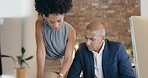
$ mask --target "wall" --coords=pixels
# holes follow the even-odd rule
[[[21,46],[24,46],[26,50],[25,57],[32,55],[35,57],[32,60],[26,62],[29,64],[30,68],[29,70],[27,67],[27,78],[34,78],[36,75],[36,62],[35,58],[36,58],[35,53],[35,38],[34,33],[35,33],[34,29],[35,25],[34,26],[35,20],[36,17],[32,16],[25,18],[10,18],[4,19],[5,21],[3,25],[1,25],[1,48],[2,54],[13,55],[11,56],[17,57],[15,56],[20,55],[21,51]],[[15,75],[15,66],[12,60],[11,59],[3,58],[2,59],[2,64],[3,70],[3,74],[8,75]]]
[[[21,40],[22,42],[22,22],[21,18],[8,18],[3,20],[5,20],[5,21],[1,26],[1,54],[6,54],[10,55],[15,56],[19,54],[20,54],[21,44],[22,46],[21,42],[22,44]],[[12,60],[11,59],[3,58],[2,59],[2,64],[3,70],[3,74],[14,75],[15,73],[14,68],[15,70],[15,66]]]
[[[130,27],[129,24],[129,16],[136,15],[140,15],[140,5],[139,0],[82,0],[76,1],[78,0],[73,0],[73,9],[66,15],[65,20],[72,25],[76,29],[77,33],[77,43],[83,42],[84,40],[83,36],[81,35],[82,31],[84,31],[85,28],[88,23],[94,20],[98,20],[105,23],[106,31],[106,37],[111,40],[123,42],[121,43],[131,43]]]
[[[148,0],[142,0],[140,1],[141,3],[141,16],[148,16],[148,8],[147,10],[148,4],[147,6]]]
[[[0,60],[0,75],[2,75],[2,66],[1,57]],[[1,32],[0,34],[0,55],[1,53]],[[0,24],[0,33],[1,31],[1,22]],[[1,20],[1,19],[0,18],[0,20]]]
[[[14,17],[20,17],[24,14],[21,12],[23,10],[21,6],[23,5],[23,1],[25,0],[0,0],[0,12],[1,10],[0,15],[1,18]],[[18,8],[18,6],[19,6],[19,7]],[[11,9],[10,10],[10,8],[11,8]]]
[[[35,21],[37,17],[34,8],[34,0],[23,0],[23,5],[19,6],[19,5],[16,7],[20,7],[24,10],[21,10],[22,16],[18,18],[19,17],[14,17],[4,18],[4,22],[1,26],[1,44],[2,54],[7,54],[11,55],[15,57],[20,54],[21,50],[21,47],[24,46],[26,50],[25,57],[32,55],[35,57],[31,60],[27,62],[30,66],[30,69],[27,68],[27,77],[25,78],[36,78],[36,56],[35,52],[36,48],[35,41]],[[10,59],[3,58],[2,60],[3,66],[3,74],[6,75],[12,75],[14,76],[16,71],[15,70],[14,65],[12,60]],[[16,5],[20,3],[18,1]]]
[[[30,69],[28,69],[27,74],[28,77],[26,78],[36,78],[37,74],[36,76],[36,51],[35,36],[35,23],[37,18],[37,14],[34,9],[34,4],[33,6],[34,2],[35,1],[31,1],[30,5],[31,9],[30,8],[31,11],[30,16],[26,17],[23,18],[23,24],[22,22],[23,28],[23,35],[22,33],[23,37],[23,45],[26,49],[27,53],[26,56],[34,55],[34,58],[32,60],[28,61],[29,65],[30,65]]]

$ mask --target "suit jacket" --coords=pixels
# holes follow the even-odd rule
[[[110,40],[105,40],[105,45],[102,56],[102,69],[104,78],[135,78],[134,75],[133,69],[130,62],[128,55],[125,49],[121,43],[117,42],[109,41]],[[95,78],[94,57],[92,56],[94,56],[92,52],[88,50],[87,45],[86,47],[86,43],[83,43],[79,45],[79,49],[77,51],[75,55],[75,57],[69,71],[67,78],[80,78],[80,74],[82,70],[83,72],[83,77],[86,78]]]

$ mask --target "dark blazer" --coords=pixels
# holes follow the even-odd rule
[[[117,42],[109,41],[110,40],[105,40],[105,46],[103,51],[102,60],[102,69],[104,78],[135,78],[134,75],[133,69],[130,62],[129,57],[125,49],[121,43]],[[67,78],[81,78],[79,77],[81,72],[82,70],[83,72],[83,77],[86,78],[95,78],[94,61],[93,53],[89,51],[86,45],[86,43],[83,43],[79,45],[79,49],[77,51],[75,55],[75,57],[69,71]]]

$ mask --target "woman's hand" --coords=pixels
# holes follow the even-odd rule
[[[57,76],[57,78],[64,78],[64,75],[60,73],[58,73]]]
[[[63,77],[62,77],[58,75],[57,78],[65,78]]]

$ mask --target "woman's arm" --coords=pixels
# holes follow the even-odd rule
[[[36,52],[37,66],[37,78],[43,78],[43,74],[45,61],[45,49],[43,40],[42,29],[42,23],[43,23],[41,19],[38,19],[36,22],[36,30],[35,34],[36,38],[36,42],[37,48]]]
[[[76,38],[76,33],[74,28],[72,27],[70,27],[70,29],[68,37],[68,41],[66,47],[64,58],[63,64],[59,73],[60,75],[61,73],[64,77],[68,71],[70,67],[72,62],[72,58],[74,46]],[[64,78],[62,77],[58,76],[60,77],[58,78]]]

